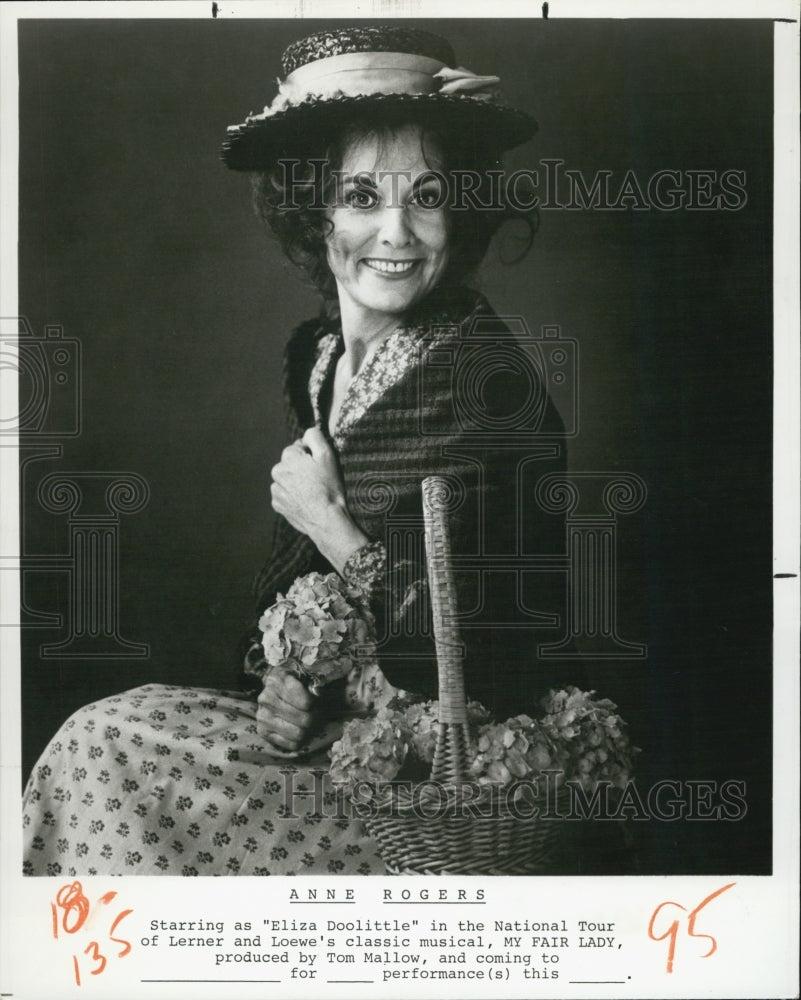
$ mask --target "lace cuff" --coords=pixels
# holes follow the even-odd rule
[[[375,541],[364,544],[348,558],[343,568],[342,576],[349,585],[359,588],[369,603],[376,593],[384,587],[387,567],[387,553],[383,542]]]

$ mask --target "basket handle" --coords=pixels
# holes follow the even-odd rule
[[[422,488],[426,551],[434,635],[438,669],[439,705],[439,724],[431,780],[451,783],[466,780],[473,753],[472,743],[468,727],[461,640],[456,622],[457,600],[453,572],[447,516],[447,499],[451,492],[449,483],[443,477],[431,476],[423,479]]]

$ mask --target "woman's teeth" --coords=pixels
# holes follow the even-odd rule
[[[413,260],[407,261],[394,261],[378,259],[366,259],[364,264],[375,270],[387,273],[400,273],[408,271],[417,263]]]

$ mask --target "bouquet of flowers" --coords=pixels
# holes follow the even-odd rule
[[[335,572],[324,575],[314,572],[295,579],[285,596],[279,594],[276,602],[262,614],[258,624],[263,633],[262,643],[267,667],[255,671],[264,675],[271,666],[281,665],[306,683],[312,693],[317,694],[324,685],[348,675],[352,668],[371,655],[372,635],[368,612],[360,603],[360,591],[347,585]]]
[[[617,707],[611,700],[594,698],[595,692],[583,692],[574,686],[563,690],[550,692],[541,702],[546,714],[538,721],[541,730],[557,753],[556,765],[571,779],[580,783],[585,791],[589,791],[602,781],[607,781],[615,788],[622,790],[631,779],[633,771],[633,759],[639,749],[630,745],[625,721],[617,713]]]
[[[621,789],[631,777],[633,755],[638,751],[629,744],[625,723],[617,713],[615,703],[571,686],[565,690],[550,691],[542,703],[546,714],[538,721],[521,714],[502,723],[493,722],[488,711],[477,702],[468,702],[468,721],[474,733],[475,753],[470,770],[471,779],[488,788],[508,786],[517,781],[535,778],[543,769],[561,772],[558,782],[578,781],[586,791],[604,780]],[[372,718],[347,722],[342,739],[331,747],[331,781],[352,792],[358,783],[390,782],[407,769],[433,761],[438,721],[438,701],[428,701],[397,710],[385,708]]]

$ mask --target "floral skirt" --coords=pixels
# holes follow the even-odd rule
[[[147,685],[80,708],[59,730],[32,772],[24,797],[24,873],[31,875],[223,875],[384,874],[384,865],[360,821],[349,817],[327,776],[328,756],[322,748],[298,761],[280,757],[257,733],[255,702],[240,693],[159,685]],[[321,748],[332,739],[319,739]]]

